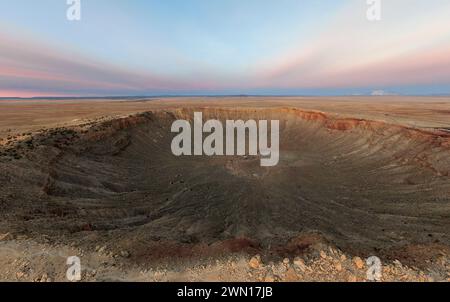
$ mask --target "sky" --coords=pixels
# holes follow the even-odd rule
[[[404,94],[413,95],[450,94],[450,0],[381,0],[381,21],[367,20],[368,5],[365,0],[111,0],[81,0],[81,21],[68,21],[66,14],[69,7],[65,0],[0,0],[0,97],[87,96],[214,95],[250,94],[283,95],[372,95]]]

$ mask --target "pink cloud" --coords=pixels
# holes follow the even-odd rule
[[[89,91],[100,94],[105,94],[123,91],[136,91],[180,88],[190,86],[191,84],[176,80],[165,78],[161,76],[129,70],[123,67],[91,59],[64,49],[60,49],[35,41],[23,41],[0,34],[0,90],[14,92],[24,91],[27,96],[29,91],[39,91],[43,90],[50,91],[54,90],[54,93],[60,95],[72,91],[76,94],[76,91]]]

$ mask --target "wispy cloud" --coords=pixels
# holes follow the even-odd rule
[[[383,1],[384,18],[382,22],[369,23],[361,14],[354,14],[358,7],[362,11],[361,2],[354,1],[329,25],[329,29],[319,34],[310,41],[304,41],[288,53],[282,54],[265,64],[262,80],[265,85],[288,87],[353,87],[364,86],[445,83],[450,84],[450,28],[448,18],[450,14],[450,3],[438,1],[441,5],[433,5],[437,1],[429,1],[427,14],[421,14],[409,0]]]
[[[54,45],[50,45],[35,41],[24,41],[2,34],[0,38],[0,90],[5,91],[47,91],[57,95],[66,94],[103,94],[129,93],[143,91],[173,89],[177,87],[186,87],[185,83],[147,73],[137,72],[109,63],[103,62]]]

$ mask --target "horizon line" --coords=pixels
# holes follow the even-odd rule
[[[193,95],[187,94],[177,94],[171,95],[172,94],[157,95],[145,95],[141,96],[137,95],[125,96],[127,95],[119,96],[107,96],[109,95],[101,96],[46,96],[24,97],[13,96],[7,97],[0,97],[0,100],[10,100],[8,99],[22,100],[57,99],[67,100],[70,99],[128,99],[165,98],[178,97],[182,98],[197,97],[446,97],[446,96],[450,97],[450,93],[443,93],[439,94],[389,94],[383,95],[361,94],[337,94],[333,95],[319,94],[197,94]]]

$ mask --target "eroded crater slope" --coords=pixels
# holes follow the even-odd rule
[[[192,244],[206,244],[238,238],[247,238],[264,246],[283,243],[303,232],[317,231],[342,248],[361,250],[382,249],[412,243],[436,243],[449,244],[450,216],[450,139],[446,133],[428,132],[380,122],[352,119],[340,119],[318,112],[309,112],[296,109],[208,109],[204,108],[150,112],[96,124],[88,128],[39,133],[12,157],[4,152],[0,162],[2,228],[19,232],[95,241],[102,240],[117,244],[167,241]],[[192,119],[194,111],[202,111],[205,119],[280,119],[281,127],[279,166],[269,168],[260,167],[259,160],[251,157],[174,157],[170,147],[173,136],[169,128],[175,119]]]

